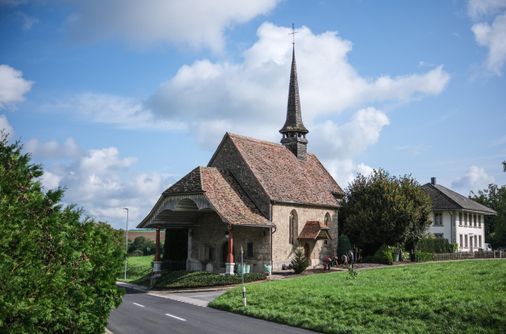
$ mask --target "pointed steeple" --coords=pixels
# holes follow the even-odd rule
[[[296,64],[294,47],[293,45],[292,54],[292,58],[289,89],[286,120],[283,128],[279,131],[283,136],[280,142],[294,153],[299,159],[305,159],[307,151],[307,143],[306,134],[309,132],[304,125],[302,121],[301,108],[298,85]]]

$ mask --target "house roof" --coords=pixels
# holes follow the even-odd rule
[[[493,215],[497,214],[495,210],[489,208],[471,199],[438,184],[428,183],[422,186],[422,189],[431,197],[433,210],[466,210],[484,213],[485,214]]]
[[[263,216],[241,188],[237,182],[228,172],[212,167],[197,167],[165,191],[162,196],[165,197],[185,193],[202,193],[212,206],[218,215],[225,221],[233,225],[273,225],[270,221]]]
[[[312,240],[321,239],[331,239],[329,232],[329,228],[322,223],[323,222],[315,221],[307,221],[303,228],[298,237],[298,239],[308,239]]]
[[[342,195],[343,191],[314,154],[308,154],[306,160],[299,159],[287,148],[283,145],[234,134],[226,133],[224,141],[229,137],[244,160],[271,200],[275,202],[308,204],[335,207],[339,206],[338,198]],[[212,164],[213,158],[208,164]]]

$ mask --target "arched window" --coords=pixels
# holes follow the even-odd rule
[[[296,211],[292,210],[289,217],[289,243],[293,245],[296,244],[298,235],[298,224],[297,220],[298,220]]]
[[[329,213],[327,212],[325,215],[324,222],[325,226],[329,226],[330,224],[331,218]]]

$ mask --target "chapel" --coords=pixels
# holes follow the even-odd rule
[[[280,131],[281,139],[279,144],[227,132],[206,167],[197,167],[164,191],[149,213],[139,224],[137,228],[155,228],[157,232],[157,249],[155,257],[154,271],[167,270],[181,270],[223,272],[230,274],[236,272],[242,248],[244,261],[251,272],[278,270],[289,264],[297,247],[302,248],[312,267],[320,266],[323,256],[335,256],[338,233],[338,211],[343,191],[316,156],[308,151],[308,130],[303,124],[298,85],[295,52],[293,48],[286,117],[286,121]],[[165,230],[164,248],[160,249],[160,229]]]

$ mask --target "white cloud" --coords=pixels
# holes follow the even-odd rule
[[[477,43],[480,45],[488,48],[488,54],[486,64],[487,69],[493,72],[497,75],[501,75],[503,66],[506,61],[506,12],[505,14],[499,15],[495,17],[492,24],[484,23],[484,22],[475,24],[471,27]]]
[[[2,64],[0,67],[0,109],[5,109],[11,107],[16,103],[20,102],[24,100],[24,95],[30,90],[33,83],[32,81],[28,81],[23,78],[22,72],[15,69],[8,65]]]
[[[86,214],[97,219],[107,221],[117,227],[121,227],[125,216],[123,207],[129,207],[132,225],[139,222],[148,211],[164,189],[169,185],[170,176],[155,172],[135,172],[132,168],[137,159],[130,157],[122,158],[117,148],[112,147],[82,151],[80,155],[67,162],[61,161],[55,165],[45,168],[45,172],[40,181],[48,190],[59,186],[65,188],[65,194],[64,201],[68,203],[75,203],[85,209]],[[57,143],[60,148],[66,145]]]
[[[68,18],[68,26],[73,39],[78,38],[85,40],[92,40],[112,38],[119,38],[138,45],[146,45],[161,42],[184,44],[193,47],[208,47],[216,51],[222,50],[224,43],[224,31],[234,25],[247,22],[259,15],[266,14],[276,6],[278,0],[246,0],[242,1],[224,0],[205,1],[201,0],[169,1],[165,0],[151,0],[147,6],[144,1],[130,0],[80,0],[72,2],[75,7],[75,12]]]
[[[474,19],[478,19],[485,15],[497,14],[496,13],[506,8],[506,0],[470,0],[468,3],[468,13],[470,17]]]
[[[476,191],[484,189],[491,183],[494,183],[494,179],[492,176],[488,175],[484,168],[483,168],[474,165],[470,167],[465,175],[457,179],[452,182],[452,188],[456,189],[464,193],[469,193],[469,191]]]
[[[60,144],[57,140],[53,140],[46,142],[40,142],[36,139],[32,139],[27,142],[24,146],[27,151],[31,153],[33,157],[46,160],[47,159],[76,158],[82,154],[81,150],[73,138],[67,138],[64,143]]]
[[[12,137],[14,133],[14,131],[8,120],[5,115],[0,115],[0,133],[3,132],[7,134],[7,137]]]

